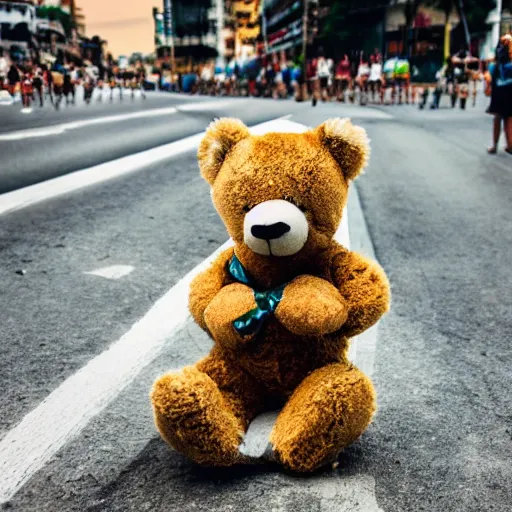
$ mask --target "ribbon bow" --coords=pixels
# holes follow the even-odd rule
[[[259,332],[265,321],[270,315],[274,313],[283,296],[286,283],[276,288],[264,291],[257,291],[254,287],[252,282],[241,263],[234,254],[228,266],[229,272],[234,279],[252,288],[257,306],[256,308],[243,315],[234,321],[233,325],[236,331],[242,336],[253,335]]]

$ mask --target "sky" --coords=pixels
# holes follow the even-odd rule
[[[108,41],[108,49],[116,58],[120,55],[129,55],[133,52],[139,52],[148,53],[154,50],[154,27],[151,9],[155,6],[162,8],[163,0],[77,0],[76,4],[83,9],[86,19],[86,30],[88,38],[97,35]]]

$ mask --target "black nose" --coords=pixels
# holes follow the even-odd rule
[[[268,225],[255,225],[251,227],[251,232],[254,237],[265,240],[271,240],[279,238],[290,231],[290,227],[287,223],[279,222],[274,224]]]

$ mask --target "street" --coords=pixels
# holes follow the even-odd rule
[[[512,158],[501,150],[494,157],[485,152],[491,140],[492,118],[484,113],[486,100],[481,96],[476,108],[430,111],[411,106],[375,107],[335,103],[319,104],[254,99],[194,97],[149,92],[148,98],[54,110],[47,107],[22,116],[18,107],[0,107],[0,347],[0,502],[4,511],[199,511],[452,512],[510,511],[512,502],[512,352],[509,345],[512,331]],[[210,350],[210,340],[185,314],[188,277],[229,239],[211,202],[209,188],[199,174],[196,153],[200,135],[214,117],[237,116],[249,126],[265,125],[270,130],[279,119],[314,127],[330,117],[347,117],[366,128],[373,144],[370,166],[356,182],[347,209],[351,249],[377,258],[390,279],[393,296],[392,309],[379,324],[372,339],[354,339],[355,362],[374,380],[378,395],[378,413],[368,431],[339,457],[339,466],[307,477],[285,473],[277,464],[221,469],[201,469],[163,443],[155,428],[148,395],[155,377],[197,361]]]

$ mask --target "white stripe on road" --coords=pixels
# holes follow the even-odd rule
[[[91,271],[83,272],[86,274],[101,277],[112,280],[117,280],[133,272],[134,268],[133,266],[125,265],[115,265],[111,266],[105,267]]]
[[[188,302],[189,285],[196,274],[203,270],[224,250],[233,243],[229,241],[206,260],[196,267],[164,295],[126,334],[55,389],[43,402],[23,418],[21,422],[0,441],[0,503],[7,501],[31,478],[34,473],[43,467],[60,448],[81,432],[90,420],[99,413],[149,364],[174,340],[176,335],[189,319]],[[381,510],[376,506],[373,478],[358,474],[353,480],[350,496],[373,505],[364,512],[376,512]],[[267,131],[299,131],[296,124],[289,121],[278,120],[264,124]],[[343,245],[350,246],[347,214],[336,236]],[[326,498],[333,498],[331,486],[327,483]],[[261,126],[256,131],[264,130]]]
[[[147,314],[116,342],[65,381],[36,408],[24,417],[20,424],[9,432],[0,443],[0,503],[9,500],[24,483],[37,471],[70,439],[81,431],[91,419],[107,406],[136,376],[147,365],[161,352],[168,341],[185,323],[189,315],[187,298],[190,284],[195,275],[206,268],[228,244],[224,244],[219,250],[189,273],[154,304]]]
[[[197,148],[204,135],[204,132],[155,148],[131,155],[82,170],[74,172],[17,190],[0,195],[0,215],[27,207],[36,203],[95,184],[99,183],[145,168],[162,161]],[[290,130],[296,129],[296,123],[278,119],[253,127],[254,133],[262,133],[271,129],[277,131],[284,129],[288,126]]]
[[[165,107],[167,108],[145,110],[131,113],[86,119],[50,126],[29,129],[0,134],[0,142],[9,141],[14,141],[62,134],[67,131],[94,125],[113,123],[130,120],[151,117],[157,117],[171,115],[177,113],[176,107]]]
[[[21,209],[42,201],[95,184],[103,182],[152,165],[185,152],[196,149],[204,134],[200,133],[181,140],[105,163],[39,183],[17,190],[0,195],[0,215],[9,212]]]
[[[221,108],[231,107],[238,102],[243,101],[239,99],[229,99],[231,100],[218,101],[200,102],[190,103],[183,105],[179,105],[177,108],[179,111],[190,112],[214,110]]]

